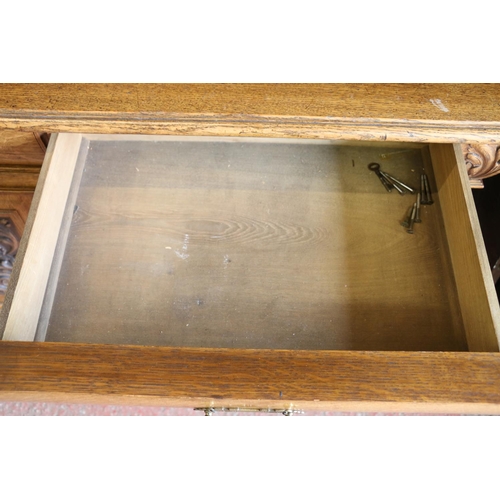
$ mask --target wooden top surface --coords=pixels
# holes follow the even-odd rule
[[[274,84],[3,84],[0,88],[0,111],[5,112],[19,110],[83,112],[132,113],[148,112],[153,113],[235,114],[281,116],[303,116],[331,118],[378,118],[400,120],[428,120],[500,122],[500,84]]]
[[[41,127],[50,132],[65,131],[108,133],[187,133],[269,135],[336,138],[378,140],[382,137],[391,140],[453,142],[500,141],[500,84],[1,84],[0,89],[0,128],[36,129]],[[230,126],[231,130],[207,128],[206,124],[215,120]],[[264,121],[268,128],[258,128],[255,123]],[[320,126],[322,133],[314,132]]]

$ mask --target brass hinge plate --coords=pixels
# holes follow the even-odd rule
[[[196,411],[203,411],[206,416],[212,416],[216,412],[249,412],[272,413],[280,413],[286,416],[291,416],[294,414],[301,414],[305,412],[295,409],[275,409],[267,408],[231,407],[198,407],[193,409]]]

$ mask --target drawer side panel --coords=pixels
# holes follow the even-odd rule
[[[431,144],[430,150],[449,243],[451,258],[456,280],[460,305],[470,351],[498,351],[500,331],[500,312],[478,219],[468,181],[466,168],[460,146],[444,144]]]

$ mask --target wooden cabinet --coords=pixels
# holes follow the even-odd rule
[[[10,102],[28,100],[25,88],[8,86],[0,97],[1,123],[36,126],[61,134],[53,138],[39,183],[15,278],[3,316],[4,340],[0,344],[0,392],[1,398],[178,405],[182,406],[493,413],[500,413],[499,310],[471,196],[461,147],[452,143],[471,140],[461,121],[468,117],[458,97],[463,86],[262,86],[155,86],[91,87],[85,96],[78,85],[60,88],[58,107],[49,118],[42,96],[52,87],[43,86],[29,98],[29,111],[7,109]],[[386,193],[366,164],[374,157],[389,170],[409,183],[418,181],[420,171],[428,172],[436,202],[426,209],[424,221],[411,236],[399,225],[410,198]],[[500,137],[499,126],[483,107],[476,117],[474,137],[493,142]],[[498,86],[466,86],[473,100],[500,99]],[[94,135],[90,132],[155,134],[159,137]],[[128,92],[134,92],[141,109],[132,109]],[[162,324],[176,334],[164,335]],[[436,95],[447,91],[448,100]]]

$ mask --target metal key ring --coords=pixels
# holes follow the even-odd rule
[[[376,163],[370,163],[368,166],[369,169],[373,171],[376,171],[380,169],[380,164]]]

